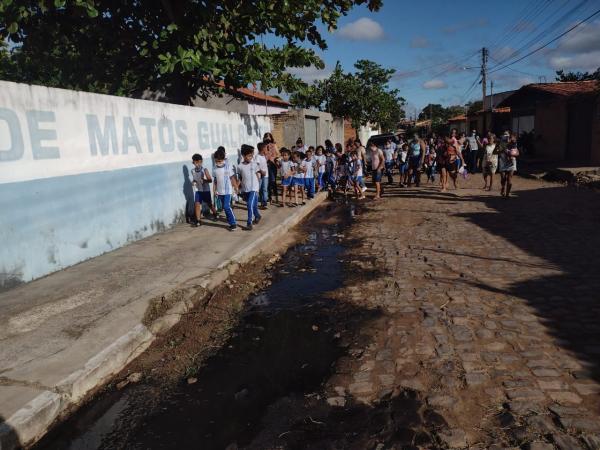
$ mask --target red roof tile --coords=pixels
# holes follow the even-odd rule
[[[259,91],[246,88],[240,88],[236,90],[240,94],[248,98],[251,98],[262,102],[267,101],[268,103],[281,105],[282,106],[289,106],[290,103],[276,97],[267,95]]]
[[[524,88],[542,91],[557,95],[566,96],[596,92],[600,87],[600,83],[594,80],[589,81],[560,82],[552,83],[542,83],[526,85]]]

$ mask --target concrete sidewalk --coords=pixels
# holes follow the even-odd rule
[[[56,273],[0,294],[0,449],[4,450],[31,443],[40,438],[57,417],[93,389],[105,382],[151,344],[157,334],[169,328],[179,320],[179,313],[187,311],[212,288],[229,276],[243,263],[262,251],[269,251],[272,239],[285,233],[325,200],[326,194],[319,194],[304,207],[291,209],[272,207],[263,213],[263,220],[251,233],[240,229],[229,233],[223,220],[217,223],[206,221],[204,226],[197,228],[181,225]],[[145,317],[158,298],[165,304],[162,315],[148,326]],[[245,219],[245,210],[235,209],[238,218]]]

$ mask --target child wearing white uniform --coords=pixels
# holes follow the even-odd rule
[[[246,200],[248,216],[246,230],[252,230],[253,224],[257,224],[261,221],[261,216],[258,210],[258,194],[260,187],[260,181],[259,177],[262,173],[258,162],[253,161],[254,147],[244,144],[241,149],[242,159],[242,163],[238,165],[238,171],[241,181],[241,191]]]

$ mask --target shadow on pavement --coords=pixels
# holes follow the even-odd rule
[[[600,381],[600,197],[593,191],[578,190],[562,187],[527,190],[516,192],[516,197],[506,200],[499,197],[472,197],[500,213],[468,213],[460,215],[489,232],[502,237],[528,254],[542,259],[548,263],[547,267],[542,263],[539,270],[554,269],[551,274],[513,283],[506,293],[524,299],[534,308],[551,335],[556,338],[556,343],[574,354],[584,366],[580,377],[588,376]],[[577,377],[580,371],[573,367],[572,373]],[[493,248],[490,248],[490,258],[494,259]]]
[[[6,423],[4,418],[0,415],[0,449],[21,449],[22,445],[19,438],[17,433],[10,425]]]

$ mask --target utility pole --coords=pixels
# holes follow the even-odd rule
[[[482,98],[483,120],[483,133],[487,132],[486,117],[486,102],[487,76],[487,71],[488,49],[484,47],[482,49],[482,64],[481,68],[482,84]]]
[[[493,80],[490,80],[490,131],[494,132],[493,131],[493,123],[494,115],[493,117],[494,111],[493,113],[494,107],[494,94],[493,87],[494,85]]]

